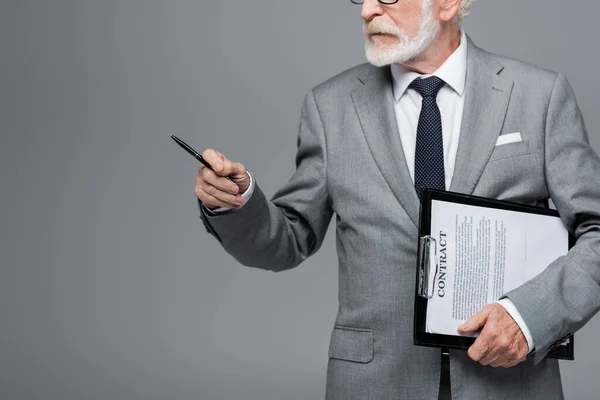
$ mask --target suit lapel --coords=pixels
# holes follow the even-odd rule
[[[395,115],[394,102],[392,91],[391,74],[389,68],[370,69],[374,71],[371,75],[358,79],[364,84],[352,93],[353,101],[368,145],[377,165],[392,191],[412,221],[418,226],[419,214],[419,202],[407,166],[399,134]]]
[[[512,81],[499,75],[504,68],[494,60],[492,56],[478,48],[468,39],[466,84],[463,117],[453,177],[449,191],[472,194],[490,157],[504,122],[513,86]],[[358,78],[362,84],[351,95],[368,145],[377,165],[392,191],[413,222],[417,227],[419,220],[419,202],[407,166],[397,126],[390,72],[389,68],[373,68],[371,74]]]
[[[504,122],[513,85],[512,81],[499,75],[503,67],[495,62],[489,55],[473,45],[469,38],[467,56],[467,71],[465,93],[465,100],[462,123],[452,182],[449,191],[472,194],[493,151],[495,144]]]

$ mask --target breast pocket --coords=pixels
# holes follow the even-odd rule
[[[497,160],[517,156],[530,154],[530,147],[528,141],[521,141],[519,142],[509,143],[496,146],[495,147],[489,160],[490,162]]]
[[[374,338],[372,329],[348,327],[344,326],[336,325],[332,333],[329,350],[329,358],[356,362],[359,363],[369,363],[374,358]]]

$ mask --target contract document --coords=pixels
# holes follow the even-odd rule
[[[439,201],[433,200],[431,206],[431,232],[437,243],[437,272],[434,276],[433,297],[429,299],[427,314],[427,332],[457,335],[457,327],[488,304],[497,301],[507,292],[519,286],[540,273],[553,261],[568,252],[568,233],[560,218]]]
[[[569,234],[557,212],[552,210],[444,192],[428,191],[425,208],[421,210],[419,262],[417,280],[418,299],[416,305],[415,330],[420,330],[421,339],[427,337],[432,342],[451,347],[467,347],[475,339],[461,337],[456,328],[488,304],[498,300],[511,290],[523,284],[540,273],[558,258],[568,253],[570,241]],[[471,340],[456,342],[438,335],[447,335]],[[428,340],[419,340],[414,343],[427,345]]]

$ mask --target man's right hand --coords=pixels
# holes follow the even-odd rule
[[[213,167],[213,171],[201,164],[196,180],[195,194],[205,207],[212,209],[223,207],[234,208],[241,206],[243,202],[242,194],[248,189],[250,183],[250,179],[245,167],[241,164],[230,161],[223,154],[211,149],[207,149],[202,153],[202,157]]]

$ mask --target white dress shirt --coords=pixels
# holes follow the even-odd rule
[[[449,189],[453,174],[462,120],[466,74],[467,51],[466,38],[463,32],[463,37],[459,46],[451,56],[431,75],[422,75],[416,72],[409,71],[397,64],[391,65],[396,118],[401,141],[407,165],[411,178],[414,183],[414,170],[417,127],[422,104],[422,97],[416,90],[407,88],[415,79],[422,77],[437,76],[446,83],[439,91],[436,100],[441,113],[442,124],[444,155],[444,163],[446,190]]]
[[[391,66],[394,99],[397,124],[407,165],[411,178],[414,183],[414,167],[417,127],[422,103],[422,97],[416,90],[408,88],[413,80],[420,77],[437,76],[446,83],[439,91],[436,100],[441,113],[442,124],[444,155],[444,165],[446,190],[449,189],[453,175],[461,127],[465,96],[465,92],[467,57],[467,43],[466,36],[463,30],[460,45],[451,56],[431,75],[422,75],[416,72],[406,70],[402,66],[395,64]],[[533,339],[529,330],[522,317],[512,302],[507,297],[496,302],[502,305],[519,326],[527,341],[530,353],[534,347]],[[249,170],[250,186],[242,195],[245,203],[250,197],[254,189],[254,180]],[[217,214],[230,208],[219,208],[211,211]]]

